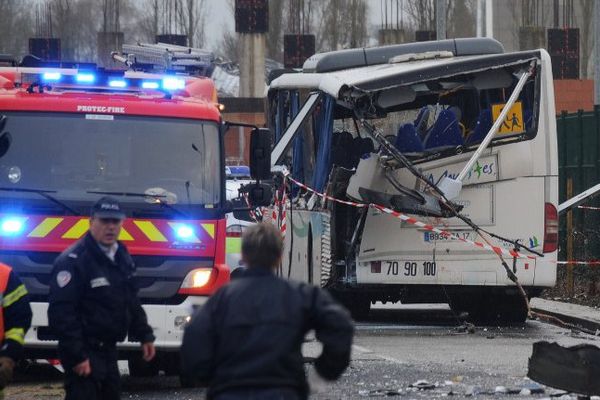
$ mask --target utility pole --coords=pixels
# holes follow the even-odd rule
[[[436,20],[436,32],[437,40],[441,40],[446,39],[446,14],[447,0],[436,0],[436,6],[435,10]]]
[[[595,93],[595,104],[600,106],[600,1],[596,0],[594,3],[594,19],[593,17],[594,25],[594,37],[595,67],[594,71]]]

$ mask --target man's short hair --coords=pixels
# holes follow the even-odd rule
[[[260,223],[247,228],[242,237],[242,256],[248,267],[251,268],[259,267],[266,268],[275,268],[280,260],[283,252],[283,239],[281,234],[275,226],[269,223]]]

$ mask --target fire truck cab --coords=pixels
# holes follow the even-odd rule
[[[47,299],[53,262],[60,253],[87,233],[90,205],[103,195],[118,197],[128,215],[119,240],[126,244],[136,263],[139,294],[156,337],[158,356],[153,364],[143,363],[139,357],[139,344],[126,341],[119,346],[121,357],[128,358],[131,375],[151,375],[163,369],[168,375],[178,373],[178,352],[184,328],[195,308],[203,304],[209,295],[229,280],[225,251],[227,206],[225,192],[224,135],[226,127],[222,120],[213,82],[208,78],[134,71],[107,71],[84,64],[52,67],[0,67],[0,260],[12,266],[17,271],[31,295],[34,322],[26,337],[27,358],[56,358],[56,335],[48,328]]]

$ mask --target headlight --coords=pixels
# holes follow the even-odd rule
[[[181,286],[181,289],[196,289],[203,288],[208,285],[211,279],[212,272],[212,268],[199,268],[191,271],[187,274]]]

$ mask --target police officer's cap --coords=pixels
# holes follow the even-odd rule
[[[107,196],[100,199],[93,205],[91,213],[92,217],[100,218],[113,219],[125,219],[126,216],[119,203],[116,199],[112,197]]]

